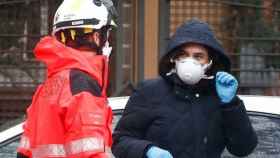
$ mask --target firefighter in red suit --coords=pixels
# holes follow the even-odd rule
[[[34,50],[36,58],[46,64],[47,68],[47,79],[37,89],[33,97],[32,102],[27,111],[27,118],[24,125],[24,132],[21,138],[17,153],[17,158],[106,158],[110,155],[106,152],[112,145],[111,132],[112,112],[108,104],[106,93],[106,89],[108,80],[108,61],[111,50],[108,39],[111,29],[115,24],[112,19],[112,13],[114,9],[110,1],[89,0],[64,0],[58,9],[54,18],[53,35],[42,38],[36,46]]]

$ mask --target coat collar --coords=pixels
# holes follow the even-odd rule
[[[38,44],[36,46],[34,50],[36,58],[46,64],[48,71],[48,76],[54,73],[63,69],[76,68],[83,70],[90,74],[95,74],[100,71],[104,71],[104,65],[107,64],[106,61],[106,57],[102,55],[95,55],[91,52],[85,51],[79,51],[70,47],[68,47],[58,41],[54,38],[49,36],[45,36],[47,37],[42,38]]]
[[[100,55],[95,55],[94,53],[86,51],[80,51],[66,46],[58,41],[54,37],[46,36],[39,41],[34,50],[35,55],[38,60],[46,64],[47,68],[47,76],[49,77],[57,72],[68,69],[79,69],[87,73],[91,76],[96,79],[99,84],[106,88],[108,79],[108,61],[106,56]]]
[[[206,79],[201,80],[198,84],[194,85],[188,85],[181,81],[177,75],[178,74],[173,74],[169,76],[168,76],[165,78],[172,87],[173,93],[180,98],[184,99],[199,98],[200,96],[207,95],[216,95],[216,93],[214,79],[212,80],[204,80]]]

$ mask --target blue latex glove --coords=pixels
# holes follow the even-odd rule
[[[173,158],[173,157],[169,151],[165,150],[155,146],[153,146],[147,151],[146,156],[149,158]]]
[[[217,72],[216,77],[216,90],[218,94],[218,95],[223,103],[228,103],[233,99],[236,94],[236,92],[238,87],[238,83],[235,77],[230,74],[226,72]]]

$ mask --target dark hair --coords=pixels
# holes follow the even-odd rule
[[[209,75],[214,75],[219,71],[228,71],[227,69],[221,60],[222,60],[216,51],[210,47],[204,46],[207,48],[209,56],[209,59],[212,60],[212,64],[209,70],[206,71],[206,74]]]
[[[167,73],[171,71],[171,69],[173,69],[175,65],[175,63],[171,62],[171,60],[173,57],[174,56],[170,53],[169,53],[165,55],[160,59],[159,64],[159,72],[160,76],[165,77]]]
[[[55,35],[58,40],[66,45],[75,49],[79,49],[79,48],[84,46],[88,47],[93,50],[97,52],[98,54],[102,53],[102,48],[104,45],[107,39],[107,32],[110,27],[105,26],[100,29],[96,30],[91,31],[93,32],[88,33],[84,33],[84,28],[62,29],[64,30],[62,30],[58,31]],[[100,46],[99,46],[94,42],[90,42],[89,39],[92,34],[96,32],[99,32],[100,34]],[[76,32],[75,39],[72,39],[71,34],[71,30],[75,30]],[[62,42],[62,37],[61,35],[62,31],[65,37],[65,42],[66,43]]]

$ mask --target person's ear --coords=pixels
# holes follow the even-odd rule
[[[93,39],[96,44],[96,45],[100,46],[100,36],[101,36],[99,32],[94,32],[92,35],[92,37]]]

